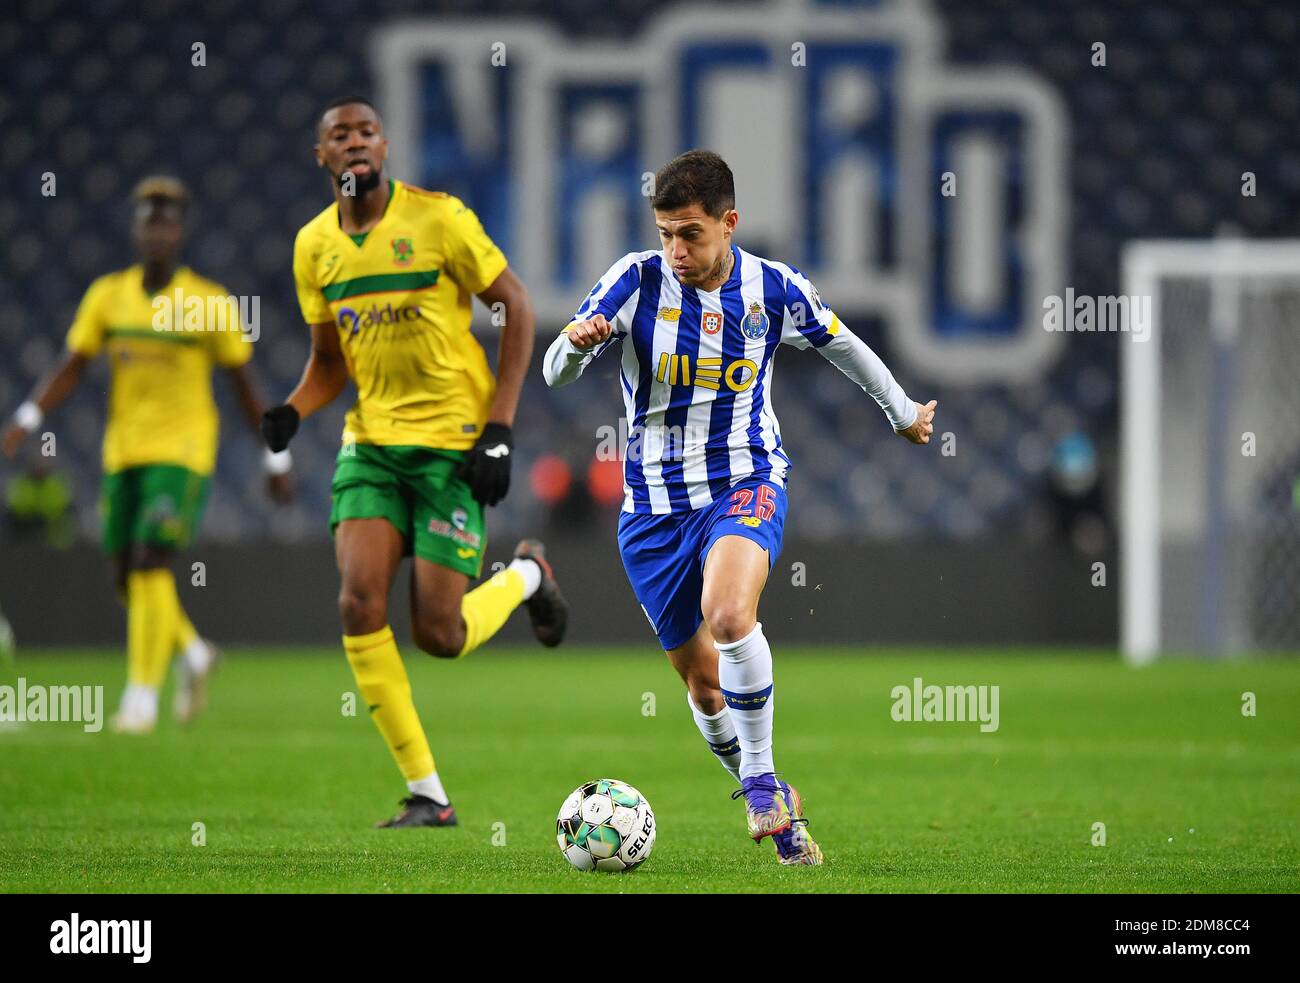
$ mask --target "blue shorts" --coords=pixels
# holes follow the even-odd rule
[[[738,535],[751,540],[769,552],[769,572],[780,553],[787,503],[786,491],[777,484],[761,480],[739,482],[718,500],[694,511],[668,514],[621,513],[617,532],[620,551],[632,588],[665,650],[679,647],[693,637],[702,622],[701,602],[704,562],[713,544],[723,536]]]

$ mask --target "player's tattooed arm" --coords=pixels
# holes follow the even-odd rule
[[[577,379],[585,367],[598,352],[601,346],[609,340],[613,330],[604,315],[598,313],[586,320],[571,323],[550,345],[543,362],[543,372],[548,386],[555,387],[565,385]]]
[[[532,356],[535,331],[535,320],[527,288],[508,266],[478,297],[487,306],[495,312],[503,312],[498,360],[497,383],[493,403],[489,410],[488,421],[509,427],[513,425],[520,393]]]
[[[30,398],[21,405],[4,431],[2,447],[5,456],[11,458],[16,454],[27,434],[39,427],[47,414],[51,412],[65,400],[77,386],[90,359],[84,354],[69,350],[53,372],[39,385]]]

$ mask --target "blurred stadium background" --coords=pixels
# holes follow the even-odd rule
[[[293,234],[330,199],[311,157],[314,122],[324,102],[347,92],[373,95],[387,121],[393,176],[465,197],[534,291],[541,316],[538,355],[613,257],[654,243],[641,177],[691,144],[720,150],[737,172],[742,246],[799,265],[839,314],[883,356],[913,397],[939,399],[938,431],[953,437],[923,453],[894,439],[872,401],[815,355],[785,352],[773,393],[794,468],[786,546],[763,619],[786,641],[1116,645],[1119,637],[1120,423],[1122,335],[1045,332],[1040,301],[1049,294],[1119,295],[1125,245],[1137,239],[1300,236],[1300,12],[1292,3],[985,0],[676,3],[399,0],[233,0],[82,4],[21,0],[0,18],[0,154],[7,180],[0,206],[0,409],[9,413],[56,358],[77,302],[92,278],[129,262],[127,191],[146,172],[176,173],[196,196],[186,263],[262,305],[255,367],[267,396],[284,396],[298,377],[309,347],[289,272]],[[207,564],[206,587],[182,586],[184,601],[202,631],[223,642],[322,642],[337,639],[336,581],[326,525],[329,479],[348,397],[309,423],[294,446],[299,500],[284,510],[266,500],[256,446],[219,380],[224,433],[212,500],[191,558]],[[494,561],[524,532],[547,537],[576,610],[573,640],[653,642],[622,575],[613,536],[622,482],[594,457],[601,427],[617,426],[621,403],[612,361],[569,389],[548,391],[535,368],[519,411],[514,490],[489,519]],[[51,420],[58,455],[0,463],[7,498],[0,540],[0,602],[22,643],[118,643],[123,622],[97,550],[99,453],[107,372],[104,364]],[[1256,467],[1243,501],[1272,501],[1279,540],[1296,543],[1300,413],[1292,371],[1274,412],[1289,416],[1292,445]],[[1269,314],[1280,329],[1269,363],[1298,367],[1294,292]],[[1296,608],[1294,547],[1272,561],[1279,611]],[[1238,642],[1296,647],[1294,614],[1265,617],[1271,631]],[[1181,421],[1195,454],[1206,418]],[[489,317],[479,308],[475,328],[494,356]],[[57,196],[40,195],[43,174],[57,175]],[[942,193],[947,171],[956,174],[956,196]]]

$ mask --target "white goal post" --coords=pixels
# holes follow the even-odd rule
[[[1223,240],[1150,240],[1128,242],[1122,254],[1122,290],[1130,298],[1151,298],[1150,330],[1146,339],[1121,337],[1120,635],[1123,654],[1130,663],[1145,664],[1169,650],[1219,654],[1300,647],[1300,385],[1300,240]]]

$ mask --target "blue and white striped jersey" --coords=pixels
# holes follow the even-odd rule
[[[586,352],[578,351],[562,334],[547,353],[545,372],[549,385],[560,385],[575,379],[590,361],[617,344],[622,346],[620,373],[627,421],[624,463],[625,512],[664,514],[698,509],[721,497],[731,485],[753,477],[784,486],[791,465],[772,404],[773,357],[779,343],[822,349],[844,330],[834,312],[823,305],[810,281],[791,266],[757,257],[733,245],[734,264],[729,278],[718,290],[705,293],[678,281],[658,250],[627,254],[608,270],[576,311],[574,323],[602,313],[613,329],[607,341]],[[900,406],[901,391],[889,376],[890,398]]]

